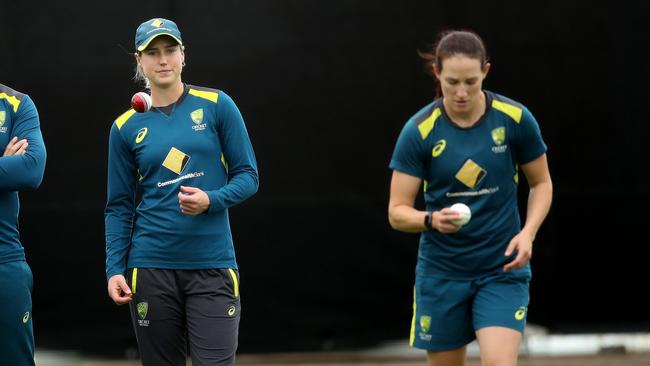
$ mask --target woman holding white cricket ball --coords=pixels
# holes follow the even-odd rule
[[[437,99],[423,108],[407,121],[397,141],[390,165],[393,170],[389,207],[389,220],[392,227],[403,232],[421,233],[414,293],[414,313],[411,328],[410,345],[426,350],[429,366],[452,366],[465,364],[466,345],[477,338],[479,344],[482,364],[515,365],[524,328],[529,300],[530,261],[533,240],[549,210],[552,199],[552,184],[546,157],[546,147],[536,120],[525,105],[481,88],[490,68],[484,44],[477,34],[467,31],[448,31],[442,33],[437,44],[428,52],[420,54],[438,85]],[[518,211],[517,196],[519,172],[523,172],[530,188],[526,219],[522,228]],[[425,210],[418,210],[414,206],[420,187],[424,187]]]

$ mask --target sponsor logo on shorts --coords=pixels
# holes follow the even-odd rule
[[[524,319],[526,316],[527,311],[527,307],[522,306],[516,311],[514,316],[516,320],[520,321]]]
[[[234,306],[230,306],[228,310],[228,315],[232,317],[233,316],[236,314],[236,307]]]
[[[149,325],[149,320],[145,319],[147,315],[148,311],[148,302],[141,302],[137,304],[137,312],[140,319],[138,319],[138,325],[141,326],[148,327]]]
[[[421,340],[426,341],[430,341],[432,337],[432,335],[428,333],[430,329],[431,325],[431,316],[426,315],[422,315],[419,320],[420,328],[421,332],[420,330],[419,336]]]
[[[22,319],[23,323],[27,323],[29,320],[30,316],[30,312],[26,312],[23,317]]]

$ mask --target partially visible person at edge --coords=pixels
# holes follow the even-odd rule
[[[529,301],[530,263],[534,238],[549,210],[552,199],[552,184],[547,163],[546,147],[535,119],[529,110],[521,103],[484,89],[483,84],[490,68],[484,44],[478,35],[469,31],[445,31],[430,53],[421,53],[439,86],[437,99],[420,110],[407,121],[397,141],[390,165],[393,171],[388,212],[390,225],[397,230],[413,233],[421,233],[414,291],[414,312],[411,328],[410,345],[427,351],[428,365],[465,365],[467,344],[476,339],[479,345],[482,365],[515,365],[525,325]],[[517,200],[519,172],[523,173],[530,187],[525,224],[521,226]],[[455,203],[463,203],[471,208],[472,218],[466,225],[460,227],[451,223],[462,216],[448,207]],[[424,190],[425,210],[419,210],[413,206],[421,186]]]
[[[179,29],[172,20],[156,18],[144,22],[136,29],[135,40],[136,79],[144,80],[151,93],[153,108],[143,114],[130,109],[116,119],[111,128],[109,142],[107,201],[105,212],[106,246],[106,272],[109,296],[117,305],[130,303],[130,311],[142,362],[144,366],[185,365],[188,345],[193,365],[234,365],[240,316],[239,277],[227,209],[242,202],[258,191],[258,176],[256,159],[242,116],[230,96],[222,91],[183,83],[181,76],[185,63],[185,50]],[[142,190],[141,202],[135,202],[136,190]]]
[[[41,132],[38,113],[34,103],[29,96],[0,84],[0,146],[5,151],[0,158],[0,287],[2,291],[0,295],[0,365],[10,365],[15,366],[34,365],[34,341],[31,293],[33,289],[33,279],[31,269],[27,263],[24,249],[21,244],[18,226],[19,202],[18,191],[36,190],[42,182],[46,159],[46,150]]]

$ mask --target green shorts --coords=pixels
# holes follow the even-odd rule
[[[522,271],[516,272],[501,272],[492,274],[473,280],[452,280],[420,276],[416,276],[414,308],[410,337],[410,346],[431,351],[444,351],[456,349],[465,346],[476,338],[476,331],[484,327],[495,326],[510,328],[523,333],[525,327],[529,298],[530,273]]]

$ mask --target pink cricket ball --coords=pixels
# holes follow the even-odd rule
[[[131,100],[131,105],[133,109],[137,112],[142,113],[149,111],[152,105],[152,101],[150,95],[144,92],[139,92],[134,94]]]

